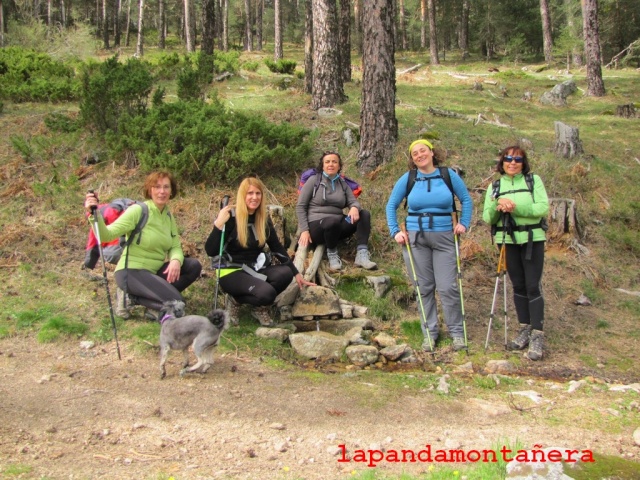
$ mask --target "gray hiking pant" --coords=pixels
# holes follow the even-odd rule
[[[444,317],[450,336],[455,337],[464,337],[463,321],[457,277],[457,270],[455,244],[452,231],[446,232],[408,232],[411,244],[411,252],[427,324],[425,326],[418,298],[418,310],[421,315],[421,323],[423,334],[427,338],[427,327],[433,342],[438,338],[438,323],[435,290],[439,295],[444,313]],[[406,246],[403,250],[403,256],[410,277],[413,281],[413,274]]]
[[[116,271],[114,275],[117,285],[129,294],[135,302],[148,308],[159,311],[165,301],[172,300],[185,301],[180,293],[199,278],[202,266],[198,260],[189,257],[185,257],[178,280],[172,284],[167,281],[164,271],[168,267],[168,262],[163,265],[159,271],[155,274],[147,270],[135,269],[124,269]]]

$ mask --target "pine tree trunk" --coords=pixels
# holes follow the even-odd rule
[[[144,0],[139,0],[138,26],[138,32],[136,50],[136,54],[135,52],[136,57],[141,58],[143,55],[143,29],[144,7]]]
[[[599,33],[598,10],[598,4],[597,0],[582,0],[583,18],[583,31],[587,73],[587,88],[586,95],[593,96],[605,96],[605,90],[602,75]]]
[[[340,66],[336,4],[334,0],[313,0],[313,69],[312,92],[312,109],[316,110],[320,108],[332,107],[347,100],[343,90],[343,81],[340,72]]]
[[[107,0],[103,0],[102,7],[103,31],[102,29],[103,37],[103,49],[110,49],[109,42],[109,30]]]
[[[125,46],[128,47],[130,43],[129,41],[130,39],[130,35],[129,37],[130,32],[131,10],[131,0],[127,0],[127,15],[126,20],[125,41]]]
[[[399,0],[398,9],[399,26],[400,36],[400,45],[402,50],[404,51],[408,50],[407,31],[407,24],[405,6],[404,0]]]
[[[256,47],[258,51],[263,51],[263,28],[264,6],[264,0],[257,0],[256,5]]]
[[[420,0],[420,9],[421,7],[420,16],[420,24],[421,40],[420,45],[421,49],[426,49],[427,41],[426,29],[427,19],[427,0]]]
[[[202,5],[202,38],[201,51],[208,55],[213,55],[215,42],[215,0],[203,0]]]
[[[428,0],[429,33],[429,43],[431,63],[433,65],[440,65],[438,54],[437,32],[436,29],[436,15],[435,0]]]
[[[4,47],[4,24],[3,5],[3,0],[0,0],[0,48]]]
[[[356,50],[361,56],[363,52],[362,41],[362,0],[354,0],[353,4],[354,6],[354,32],[356,37],[353,42]]]
[[[184,10],[184,25],[185,31],[186,51],[189,53],[193,52],[194,50],[193,27],[191,19],[192,18],[191,11],[191,0],[183,0]]]
[[[281,0],[274,0],[274,42],[274,61],[278,62],[277,61],[283,58],[282,33],[282,15]]]
[[[312,1],[308,0],[305,3],[305,42],[304,46],[305,58],[305,93],[310,94],[312,93],[313,76],[313,24]]]
[[[545,61],[548,65],[553,62],[553,43],[552,38],[551,19],[550,17],[548,0],[540,0],[540,10],[542,22],[543,40],[543,49],[544,51]]]
[[[351,18],[350,13],[350,0],[340,0],[339,31],[339,39],[338,43],[340,51],[340,67],[342,74],[342,78],[344,82],[351,82],[351,51],[350,28],[350,22]]]
[[[245,51],[250,52],[253,50],[253,43],[251,19],[251,15],[250,0],[244,0],[245,20],[245,24],[244,47]]]
[[[223,45],[223,49],[226,53],[229,49],[229,37],[228,18],[229,4],[229,0],[223,0],[222,22],[223,30],[222,38]]]
[[[368,173],[391,158],[398,136],[398,125],[395,113],[396,88],[394,59],[393,16],[393,0],[368,0],[365,5],[363,16],[363,79],[361,109],[360,145],[357,164],[361,172]]]
[[[116,0],[115,5],[116,12],[115,10],[114,33],[114,47],[120,47],[121,41],[121,35],[122,13],[122,0]]]
[[[464,60],[468,59],[469,55],[469,20],[470,0],[463,0],[462,5],[461,17],[459,35],[459,47],[462,53],[462,59]]]

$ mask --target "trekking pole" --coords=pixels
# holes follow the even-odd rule
[[[487,347],[488,349],[489,338],[494,317],[497,297],[500,282],[500,278],[502,275],[503,287],[503,297],[504,295],[503,304],[505,323],[505,346],[507,342],[507,302],[506,297],[507,293],[505,276],[506,270],[506,251],[505,247],[506,231],[506,219],[503,214],[503,236],[499,254],[499,258],[497,268],[497,274],[492,303],[489,324],[484,349],[486,353]]]
[[[91,206],[91,212],[94,217],[94,232],[97,242],[99,250],[102,266],[103,275],[110,315],[114,337],[116,343],[118,359],[121,360],[121,354],[117,334],[117,329],[114,315],[110,293],[106,268],[101,239],[100,237],[98,221],[98,212],[96,206]],[[89,190],[89,193],[94,193],[94,190]]]
[[[214,310],[218,309],[217,308],[218,294],[219,290],[220,274],[221,262],[224,246],[224,239],[226,227],[226,222],[222,229],[219,252],[218,261],[218,265],[216,271],[216,284],[214,306]],[[230,197],[229,195],[225,195],[221,202],[221,209],[227,206],[229,201]]]
[[[422,319],[422,324],[424,325],[424,329],[427,333],[427,337],[430,347],[431,353],[433,353],[434,347],[430,334],[427,321],[426,315],[424,309],[422,298],[420,291],[419,285],[412,254],[411,249],[410,242],[411,241],[407,240],[406,244],[412,276],[416,291],[420,308]],[[408,237],[405,224],[403,222],[400,226],[403,233]]]
[[[457,275],[459,290],[461,310],[462,317],[463,323],[463,329],[465,345],[466,350],[468,355],[468,347],[467,334],[463,294],[462,283],[461,262],[459,242],[459,235],[454,233],[454,237],[456,256]],[[457,221],[457,212],[453,211],[452,214],[453,227],[455,228]]]

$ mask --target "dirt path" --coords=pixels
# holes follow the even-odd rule
[[[350,456],[359,449],[438,449],[484,449],[506,444],[537,445],[596,450],[605,453],[636,452],[626,431],[620,432],[603,420],[594,426],[591,413],[606,415],[611,404],[626,402],[624,393],[612,393],[602,386],[589,386],[569,396],[566,385],[535,380],[517,389],[538,391],[544,400],[538,405],[521,396],[509,401],[507,392],[475,389],[471,380],[449,379],[461,389],[454,395],[443,396],[430,389],[384,388],[374,377],[353,373],[331,376],[302,375],[298,370],[269,368],[256,359],[217,356],[217,362],[207,375],[177,377],[179,354],[171,353],[167,380],[159,380],[157,360],[152,353],[132,354],[123,343],[123,361],[118,361],[112,346],[83,350],[77,342],[43,345],[28,337],[0,340],[0,474],[10,468],[26,472],[9,478],[107,478],[134,479],[174,477],[178,479],[224,478],[297,478],[312,479],[345,478],[352,472],[368,468],[361,463],[341,463],[340,445],[345,444]],[[376,467],[389,472],[422,472],[430,465],[382,462]],[[476,399],[480,397],[491,405],[489,414]],[[509,413],[497,414],[500,408],[510,406]],[[571,421],[587,412],[584,422]]]

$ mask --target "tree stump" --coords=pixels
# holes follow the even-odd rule
[[[616,107],[616,116],[627,118],[635,118],[636,116],[636,112],[634,104],[626,104],[624,105],[620,105]]]
[[[579,138],[579,129],[576,127],[572,127],[561,122],[555,122],[556,143],[553,151],[558,155],[564,158],[571,158],[583,153],[584,153],[582,143]]]
[[[267,205],[267,211],[269,216],[272,221],[277,234],[279,240],[282,245],[285,245],[285,241],[286,221],[284,214],[284,207],[277,205]]]
[[[547,232],[547,237],[549,241],[556,241],[564,244],[568,246],[573,246],[578,243],[582,236],[583,229],[578,220],[576,211],[575,200],[566,198],[549,198],[549,203],[550,207],[549,211],[548,220],[549,228]]]

